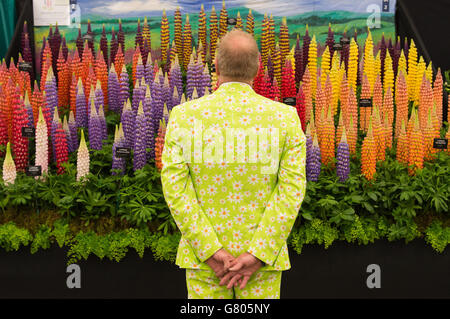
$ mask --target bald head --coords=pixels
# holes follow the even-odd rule
[[[219,41],[216,54],[217,66],[220,76],[236,81],[251,81],[257,75],[259,60],[259,53],[257,44],[253,37],[246,32],[240,30],[234,29],[223,36]]]

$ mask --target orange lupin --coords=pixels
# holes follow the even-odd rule
[[[101,87],[103,93],[104,99],[104,104],[105,112],[107,111],[108,99],[108,68],[103,55],[101,52],[100,48],[99,48],[96,61],[95,68],[96,79],[100,81]]]
[[[346,125],[347,137],[347,141],[349,146],[349,150],[351,155],[356,155],[357,132],[357,127],[355,123],[356,121],[353,120],[353,116],[354,115],[350,114],[350,118],[348,127],[348,129]]]
[[[391,147],[392,149],[392,144],[393,132],[392,125],[389,121],[389,116],[387,112],[385,114],[385,118],[383,123],[385,140],[385,147],[390,149]]]
[[[350,116],[350,114],[348,106],[348,102],[349,88],[347,78],[345,74],[344,72],[340,89],[339,95],[340,105],[343,115],[344,124],[348,127]]]
[[[401,127],[399,130],[397,142],[396,157],[398,162],[407,165],[408,161],[408,138],[405,127],[405,122],[403,119],[401,123]]]
[[[358,111],[357,98],[352,87],[350,87],[348,93],[347,101],[347,105],[349,117],[349,124],[350,122],[350,117],[351,119],[352,117],[355,128],[355,129],[357,133],[358,123]]]
[[[163,166],[162,159],[162,155],[164,147],[165,136],[166,132],[166,125],[164,119],[160,122],[160,123],[156,139],[155,140],[155,164],[159,171],[161,171]]]
[[[373,118],[373,133],[376,145],[376,160],[379,161],[384,161],[385,159],[385,139],[384,128],[382,124],[379,108],[376,106],[374,107]]]
[[[380,75],[377,75],[374,86],[373,93],[373,107],[378,107],[381,112],[382,114],[383,112],[383,90],[382,86],[381,79]]]
[[[315,103],[315,110],[314,115],[316,119],[316,124],[320,117],[320,113],[321,113],[323,108],[325,114],[326,110],[327,111],[326,99],[326,95],[324,89],[320,86],[320,82],[319,85],[317,89],[317,93]]]
[[[375,140],[373,135],[372,124],[371,120],[369,120],[368,127],[368,132],[362,143],[361,158],[361,172],[364,177],[368,180],[373,180],[376,170],[376,149]]]
[[[419,120],[420,128],[425,131],[427,120],[428,112],[432,109],[433,103],[433,92],[431,86],[431,84],[427,79],[425,75],[423,75],[422,80],[421,86],[420,87],[419,104],[418,108],[419,114]]]
[[[408,159],[408,171],[410,175],[414,175],[417,170],[423,168],[424,152],[424,141],[422,133],[420,127],[418,117],[416,112],[414,115],[414,121],[412,131],[409,137],[408,146],[409,146]]]
[[[69,101],[69,85],[70,81],[69,74],[69,69],[68,64],[65,60],[61,49],[60,49],[58,58],[57,62],[58,80],[58,102],[59,106],[67,106]]]
[[[338,125],[336,129],[336,138],[335,140],[336,148],[339,143],[340,143],[342,136],[344,128],[345,124],[344,126],[343,116],[342,113],[343,115],[342,109],[339,113],[339,116]]]
[[[408,122],[408,92],[406,86],[406,79],[404,75],[403,71],[399,71],[396,81],[395,94],[396,112],[395,137],[398,137],[400,132],[402,122]]]
[[[384,118],[388,121],[388,123],[391,128],[393,124],[394,114],[394,109],[392,92],[391,87],[388,87],[384,95],[383,100],[383,112],[387,117]]]
[[[333,117],[331,108],[329,106],[326,118],[325,118],[321,128],[322,133],[321,136],[321,157],[323,165],[328,165],[332,163],[335,156],[335,130]]]
[[[325,110],[326,112],[328,108],[330,108],[332,109],[332,113],[333,117],[336,113],[334,112],[338,110],[333,110],[332,105],[332,94],[333,96],[332,90],[332,86],[329,74],[328,74],[326,79],[325,86],[325,92],[326,102],[325,101],[326,108]]]
[[[439,138],[439,130],[436,131],[434,127],[433,128],[432,117],[432,110],[430,109],[428,113],[427,120],[427,125],[424,132],[424,160],[428,161],[433,159],[433,154],[437,153],[437,149],[433,148],[433,142],[434,138]]]
[[[124,64],[124,57],[121,44],[120,44],[117,52],[115,58],[114,64],[117,71],[118,72],[120,72],[121,71]]]
[[[139,46],[140,45],[137,45],[133,54],[132,61],[132,73],[133,85],[137,84],[136,83],[136,70],[138,62],[141,61],[142,64],[142,59],[141,52]]]
[[[305,101],[306,107],[305,105],[306,113],[306,122],[310,121],[313,111],[312,95],[311,88],[311,79],[309,70],[308,66],[306,66],[304,74],[302,78],[303,87],[305,96]]]
[[[436,105],[438,116],[440,126],[442,124],[443,106],[443,80],[440,68],[438,68],[436,77],[433,86],[433,98],[434,104]]]

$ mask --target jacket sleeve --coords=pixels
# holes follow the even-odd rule
[[[170,118],[166,132],[165,141],[162,157],[162,164],[161,179],[164,196],[173,217],[177,225],[183,236],[192,248],[197,258],[203,262],[213,255],[222,246],[218,239],[214,229],[210,223],[198,202],[197,197],[190,174],[188,164],[183,155],[183,149],[181,141],[177,134],[178,125],[177,114],[177,108],[174,108],[171,113]]]
[[[278,171],[278,178],[276,186],[267,204],[263,215],[249,245],[248,252],[256,257],[269,266],[273,266],[282,247],[285,243],[295,221],[305,194],[306,186],[306,175],[305,171],[306,153],[306,139],[301,127],[299,119],[296,113],[292,115],[294,124],[287,129],[286,140],[281,155]]]

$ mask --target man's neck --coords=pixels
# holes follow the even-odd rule
[[[252,80],[250,81],[236,80],[224,77],[219,76],[218,80],[219,86],[222,84],[232,82],[239,83],[243,83],[252,86],[253,81]]]

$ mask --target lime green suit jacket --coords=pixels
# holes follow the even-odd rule
[[[166,133],[164,149],[162,157],[163,166],[161,176],[164,195],[173,217],[182,235],[177,253],[176,264],[183,268],[210,269],[205,261],[222,247],[236,257],[245,252],[251,253],[266,264],[261,270],[288,270],[290,266],[286,240],[293,226],[305,194],[306,182],[305,168],[306,140],[295,108],[266,98],[255,93],[249,84],[230,82],[221,85],[214,93],[177,106],[172,109]]]

